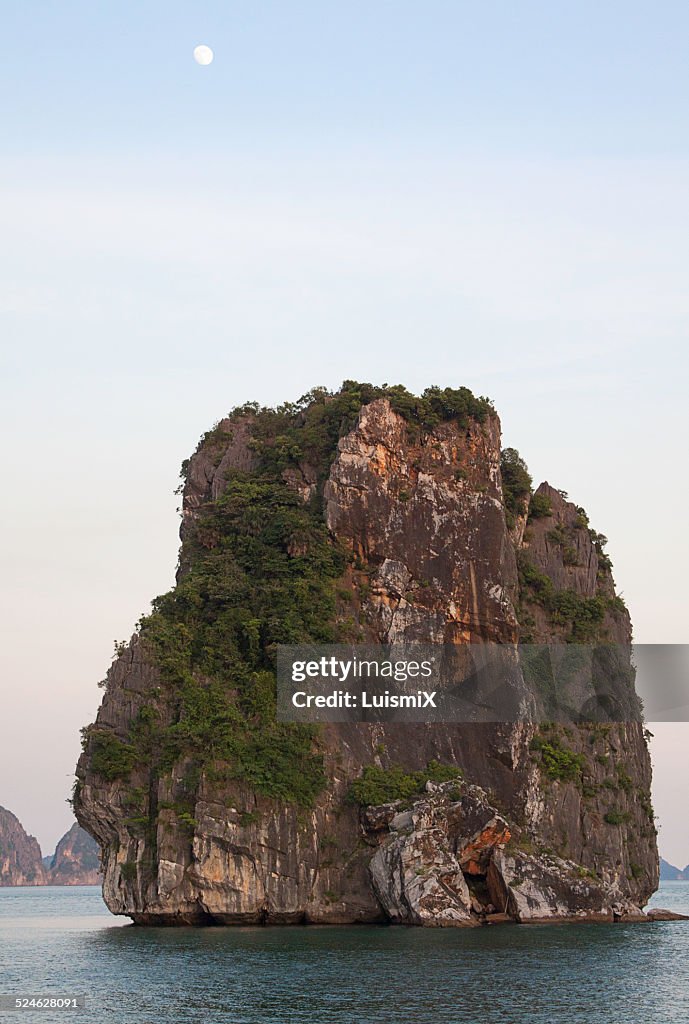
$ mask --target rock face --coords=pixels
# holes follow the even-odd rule
[[[327,527],[365,563],[374,566],[371,603],[377,618],[377,633],[387,641],[453,642],[491,640],[506,642],[517,638],[518,626],[512,600],[518,580],[514,549],[506,542],[504,512],[501,499],[499,422],[493,415],[482,424],[472,421],[461,436],[451,423],[439,425],[430,438],[409,438],[406,422],[392,411],[388,402],[380,399],[362,410],[357,427],[342,439],[324,489]]]
[[[100,868],[100,851],[98,845],[92,837],[75,822],[68,832],[58,842],[55,852],[51,860],[47,878],[48,884],[55,885],[95,885],[100,883],[102,879]]]
[[[510,826],[488,801],[486,795],[479,787],[452,782],[437,786],[428,781],[425,795],[408,809],[401,809],[395,804],[369,809],[363,816],[363,826],[368,837],[372,836],[379,845],[370,863],[372,885],[379,900],[391,922],[439,927],[476,924],[495,908],[476,894],[481,890],[473,884],[485,878],[496,852],[502,850],[511,838]]]
[[[0,806],[0,886],[33,886],[46,884],[46,880],[38,842],[34,837],[27,834],[18,819],[9,811]]]
[[[679,869],[662,858],[660,860],[660,881],[686,881],[689,877],[689,865],[683,869]]]
[[[61,838],[52,857],[42,857],[39,843],[34,837],[27,834],[19,821],[11,812],[0,807],[0,886],[53,885],[98,885],[102,879],[100,868],[100,850],[94,839],[75,822],[68,832]]]
[[[110,910],[142,924],[391,922],[436,926],[474,925],[504,915],[518,921],[588,915],[609,920],[638,912],[658,884],[658,860],[650,797],[650,760],[632,685],[623,695],[619,721],[592,723],[527,720],[501,724],[329,724],[308,735],[273,723],[262,686],[271,678],[275,642],[321,641],[483,643],[630,643],[630,617],[616,593],[603,543],[578,508],[546,483],[526,498],[517,516],[508,516],[501,476],[500,422],[492,409],[459,391],[417,400],[348,383],[336,396],[315,392],[297,408],[239,410],[207,434],[185,468],[182,538],[177,588],[162,598],[108,672],[103,701],[78,765],[74,804],[78,822],[98,841],[104,859],[103,895]],[[352,784],[374,772],[384,781],[402,770],[420,783],[414,795],[352,799]],[[434,783],[432,764],[456,768],[462,777]],[[548,708],[548,678],[530,693],[535,708]]]

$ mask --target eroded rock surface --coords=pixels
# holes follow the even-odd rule
[[[70,829],[58,842],[47,875],[48,885],[96,885],[102,881],[100,866],[100,851],[98,845],[90,835],[75,822]]]
[[[485,879],[494,851],[502,849],[511,839],[510,828],[478,787],[465,785],[455,781],[438,786],[428,782],[426,795],[406,809],[397,804],[369,809],[363,818],[364,829],[380,844],[370,863],[371,878],[375,892],[388,917],[395,923],[439,927],[475,924],[494,909],[469,889],[468,879],[474,883]]]
[[[45,875],[39,843],[34,837],[27,834],[16,816],[4,808],[0,807],[0,886],[33,886],[45,884]]]
[[[386,920],[423,925],[468,925],[505,912],[516,920],[577,914],[612,916],[643,905],[657,885],[657,855],[650,797],[650,764],[642,723],[633,719],[609,726],[554,726],[544,733],[534,720],[482,725],[329,725],[322,728],[313,746],[322,756],[326,783],[309,808],[268,796],[221,765],[185,755],[167,762],[153,745],[150,758],[133,757],[123,770],[102,765],[103,738],[112,737],[127,751],[151,719],[162,737],[183,726],[164,664],[137,635],[110,669],[102,704],[79,763],[75,808],[79,822],[97,839],[104,857],[104,897],[110,909],[142,923],[343,923]],[[545,484],[537,519],[524,512],[508,527],[500,469],[500,425],[496,414],[413,429],[385,397],[364,405],[345,431],[325,470],[297,445],[281,480],[304,503],[321,503],[331,542],[349,554],[337,585],[337,620],[351,640],[453,643],[570,640],[577,628],[624,644],[630,637],[629,615],[616,597],[609,564],[576,506]],[[203,550],[218,550],[222,539],[209,521],[234,474],[255,480],[261,463],[250,410],[220,423],[206,438],[187,466],[179,581]],[[349,797],[351,784],[367,765],[420,771],[433,760],[461,768],[465,780],[428,791],[406,806],[360,809]],[[288,557],[303,558],[312,542],[306,531],[289,539]],[[586,603],[544,601],[543,578],[557,595],[572,593]],[[272,444],[288,448],[292,439],[281,435]]]

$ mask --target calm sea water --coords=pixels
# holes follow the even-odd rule
[[[685,1024],[689,1018],[689,921],[639,925],[497,926],[473,930],[427,930],[384,927],[337,928],[143,929],[121,923],[106,912],[98,888],[47,888],[0,889],[0,994],[86,995],[85,1011],[0,1011],[3,1020],[52,1022],[67,1019],[150,1024],[255,1024],[390,1024],[593,1024]],[[652,903],[689,913],[689,883],[665,883]]]

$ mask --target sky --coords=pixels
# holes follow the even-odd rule
[[[688,7],[680,3],[378,2],[53,2],[6,0],[0,13],[4,47],[0,73],[0,416],[4,435],[2,504],[0,797],[50,853],[70,823],[69,796],[81,727],[94,719],[114,642],[128,637],[152,598],[172,584],[177,548],[178,469],[200,435],[234,405],[252,399],[271,404],[350,378],[422,387],[464,385],[495,400],[506,444],[519,448],[536,478],[565,489],[607,536],[619,589],[630,607],[638,643],[687,643],[687,357],[689,232]],[[654,789],[663,855],[682,866],[689,861],[689,820],[678,814],[689,760],[689,724],[653,726]],[[216,60],[204,69],[191,59],[198,42],[212,46]]]

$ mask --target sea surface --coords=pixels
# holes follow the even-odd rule
[[[307,1024],[540,1024],[685,1024],[689,1019],[689,921],[624,926],[604,924],[497,926],[468,930],[430,930],[384,927],[203,928],[147,929],[134,927],[106,912],[97,887],[0,888],[0,995],[86,996],[85,1010],[0,1010],[0,1020],[50,1022],[67,1019],[145,1024]],[[651,904],[689,913],[689,882],[664,882]]]

